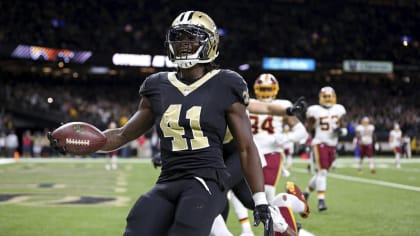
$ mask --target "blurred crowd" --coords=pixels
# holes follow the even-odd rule
[[[33,137],[39,137],[39,143],[44,145],[39,152],[32,152],[32,156],[41,155],[43,147],[48,156],[48,142],[45,128],[52,129],[61,123],[73,121],[83,121],[93,124],[102,130],[106,129],[111,122],[115,122],[118,126],[122,126],[137,109],[139,99],[138,90],[144,78],[122,80],[114,78],[71,80],[56,78],[23,76],[9,75],[2,79],[3,85],[0,89],[0,125],[2,136],[8,135],[13,129],[26,127],[31,128]],[[404,134],[414,138],[420,138],[420,99],[417,90],[420,86],[420,81],[394,80],[381,78],[353,79],[336,77],[332,78],[291,78],[285,75],[276,75],[280,83],[279,98],[294,100],[304,95],[309,104],[318,104],[318,90],[325,85],[330,85],[336,90],[338,103],[343,104],[347,110],[346,120],[349,128],[349,137],[351,141],[354,128],[364,116],[368,116],[376,127],[376,133],[379,140],[385,141],[394,123],[399,123]],[[44,127],[41,123],[32,122],[33,117],[43,117],[52,121],[53,126]],[[249,86],[252,95],[253,78],[248,78]],[[20,116],[19,123],[16,118],[18,114]]]
[[[55,79],[38,77],[31,75],[18,76],[12,75],[2,75],[9,78],[2,81],[3,85],[0,89],[0,100],[6,102],[2,105],[19,112],[31,111],[26,116],[37,115],[46,116],[59,123],[80,120],[94,124],[101,129],[105,129],[112,120],[121,125],[126,122],[128,118],[137,109],[138,91],[141,81],[133,85],[136,81],[126,82],[119,80],[110,80],[105,78],[101,80],[90,79],[86,80],[74,80],[70,81],[62,79]]]
[[[132,114],[136,111],[139,100],[138,90],[144,78],[122,80],[111,78],[76,80],[71,80],[52,78],[30,78],[23,76],[3,80],[4,84],[0,89],[0,98],[7,106],[19,111],[30,111],[29,115],[47,115],[59,122],[66,122],[80,120],[94,124],[101,129],[107,128],[108,124],[113,121],[122,126]],[[329,78],[325,79],[307,78],[290,78],[280,75],[276,75],[280,83],[279,98],[295,100],[300,96],[305,96],[309,104],[318,103],[318,93],[320,88],[326,85],[330,85],[336,90],[338,102],[346,107],[348,114],[346,118],[347,122],[355,126],[363,116],[369,116],[376,126],[377,132],[386,132],[391,129],[394,123],[398,122],[404,131],[413,137],[420,134],[420,96],[417,91],[420,81],[411,81],[382,79],[351,79]],[[252,96],[252,85],[254,77],[248,80]],[[8,119],[3,119],[4,124]]]
[[[65,1],[32,1],[16,0],[0,2],[0,7],[7,10],[7,14],[1,14],[0,43],[5,45],[18,43],[76,50],[89,50],[97,52],[165,53],[163,43],[165,39],[165,33],[173,18],[181,12],[189,9],[206,11],[214,19],[220,29],[222,54],[220,60],[236,65],[259,60],[264,56],[301,57],[315,58],[320,61],[334,62],[346,59],[362,59],[389,60],[399,64],[420,64],[420,54],[418,22],[420,22],[420,3],[416,1],[387,0],[383,1],[347,0],[340,1],[328,0],[324,1],[308,0],[259,1],[255,0],[238,1],[218,1],[217,6],[211,1],[174,1],[164,0],[150,1],[138,0],[116,1],[107,0]]]

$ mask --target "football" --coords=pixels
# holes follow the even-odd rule
[[[71,122],[63,125],[54,130],[51,134],[52,137],[57,140],[57,147],[64,147],[66,152],[70,154],[77,155],[85,155],[93,153],[99,150],[103,147],[106,142],[106,136],[98,129],[94,126],[88,123],[82,122]]]

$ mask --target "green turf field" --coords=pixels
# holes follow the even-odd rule
[[[125,218],[131,206],[140,194],[148,190],[157,178],[159,170],[154,168],[149,160],[127,159],[119,161],[119,170],[105,171],[106,159],[96,159],[56,158],[39,160],[21,159],[16,163],[0,164],[0,235],[9,236],[109,236],[122,235],[125,224]],[[354,236],[375,235],[388,236],[405,235],[420,236],[420,157],[402,161],[402,169],[394,169],[392,158],[377,159],[377,174],[369,174],[366,162],[364,173],[359,176],[355,168],[355,158],[340,158],[337,163],[337,168],[329,173],[328,181],[327,204],[329,208],[326,212],[319,213],[316,209],[316,195],[311,195],[309,201],[312,211],[310,218],[304,219],[297,215],[297,220],[302,223],[304,229],[317,236]],[[290,177],[281,179],[278,190],[283,191],[284,182],[291,179],[304,189],[311,175],[307,171],[305,162],[295,160]],[[227,223],[235,236],[240,234],[240,228],[232,209]],[[255,235],[262,235],[261,227],[254,229]]]

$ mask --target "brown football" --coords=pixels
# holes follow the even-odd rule
[[[77,155],[85,155],[93,153],[99,150],[103,147],[106,142],[106,136],[98,129],[94,126],[88,123],[82,122],[71,122],[63,125],[54,130],[51,134],[52,137],[57,140],[57,147],[64,147],[66,152],[70,154]]]

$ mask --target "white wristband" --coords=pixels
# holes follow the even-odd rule
[[[347,136],[348,132],[347,128],[341,128],[341,135],[342,137]]]
[[[268,205],[268,202],[267,201],[265,192],[258,192],[254,194],[253,193],[253,197],[252,195],[255,205],[255,206],[262,205]]]

